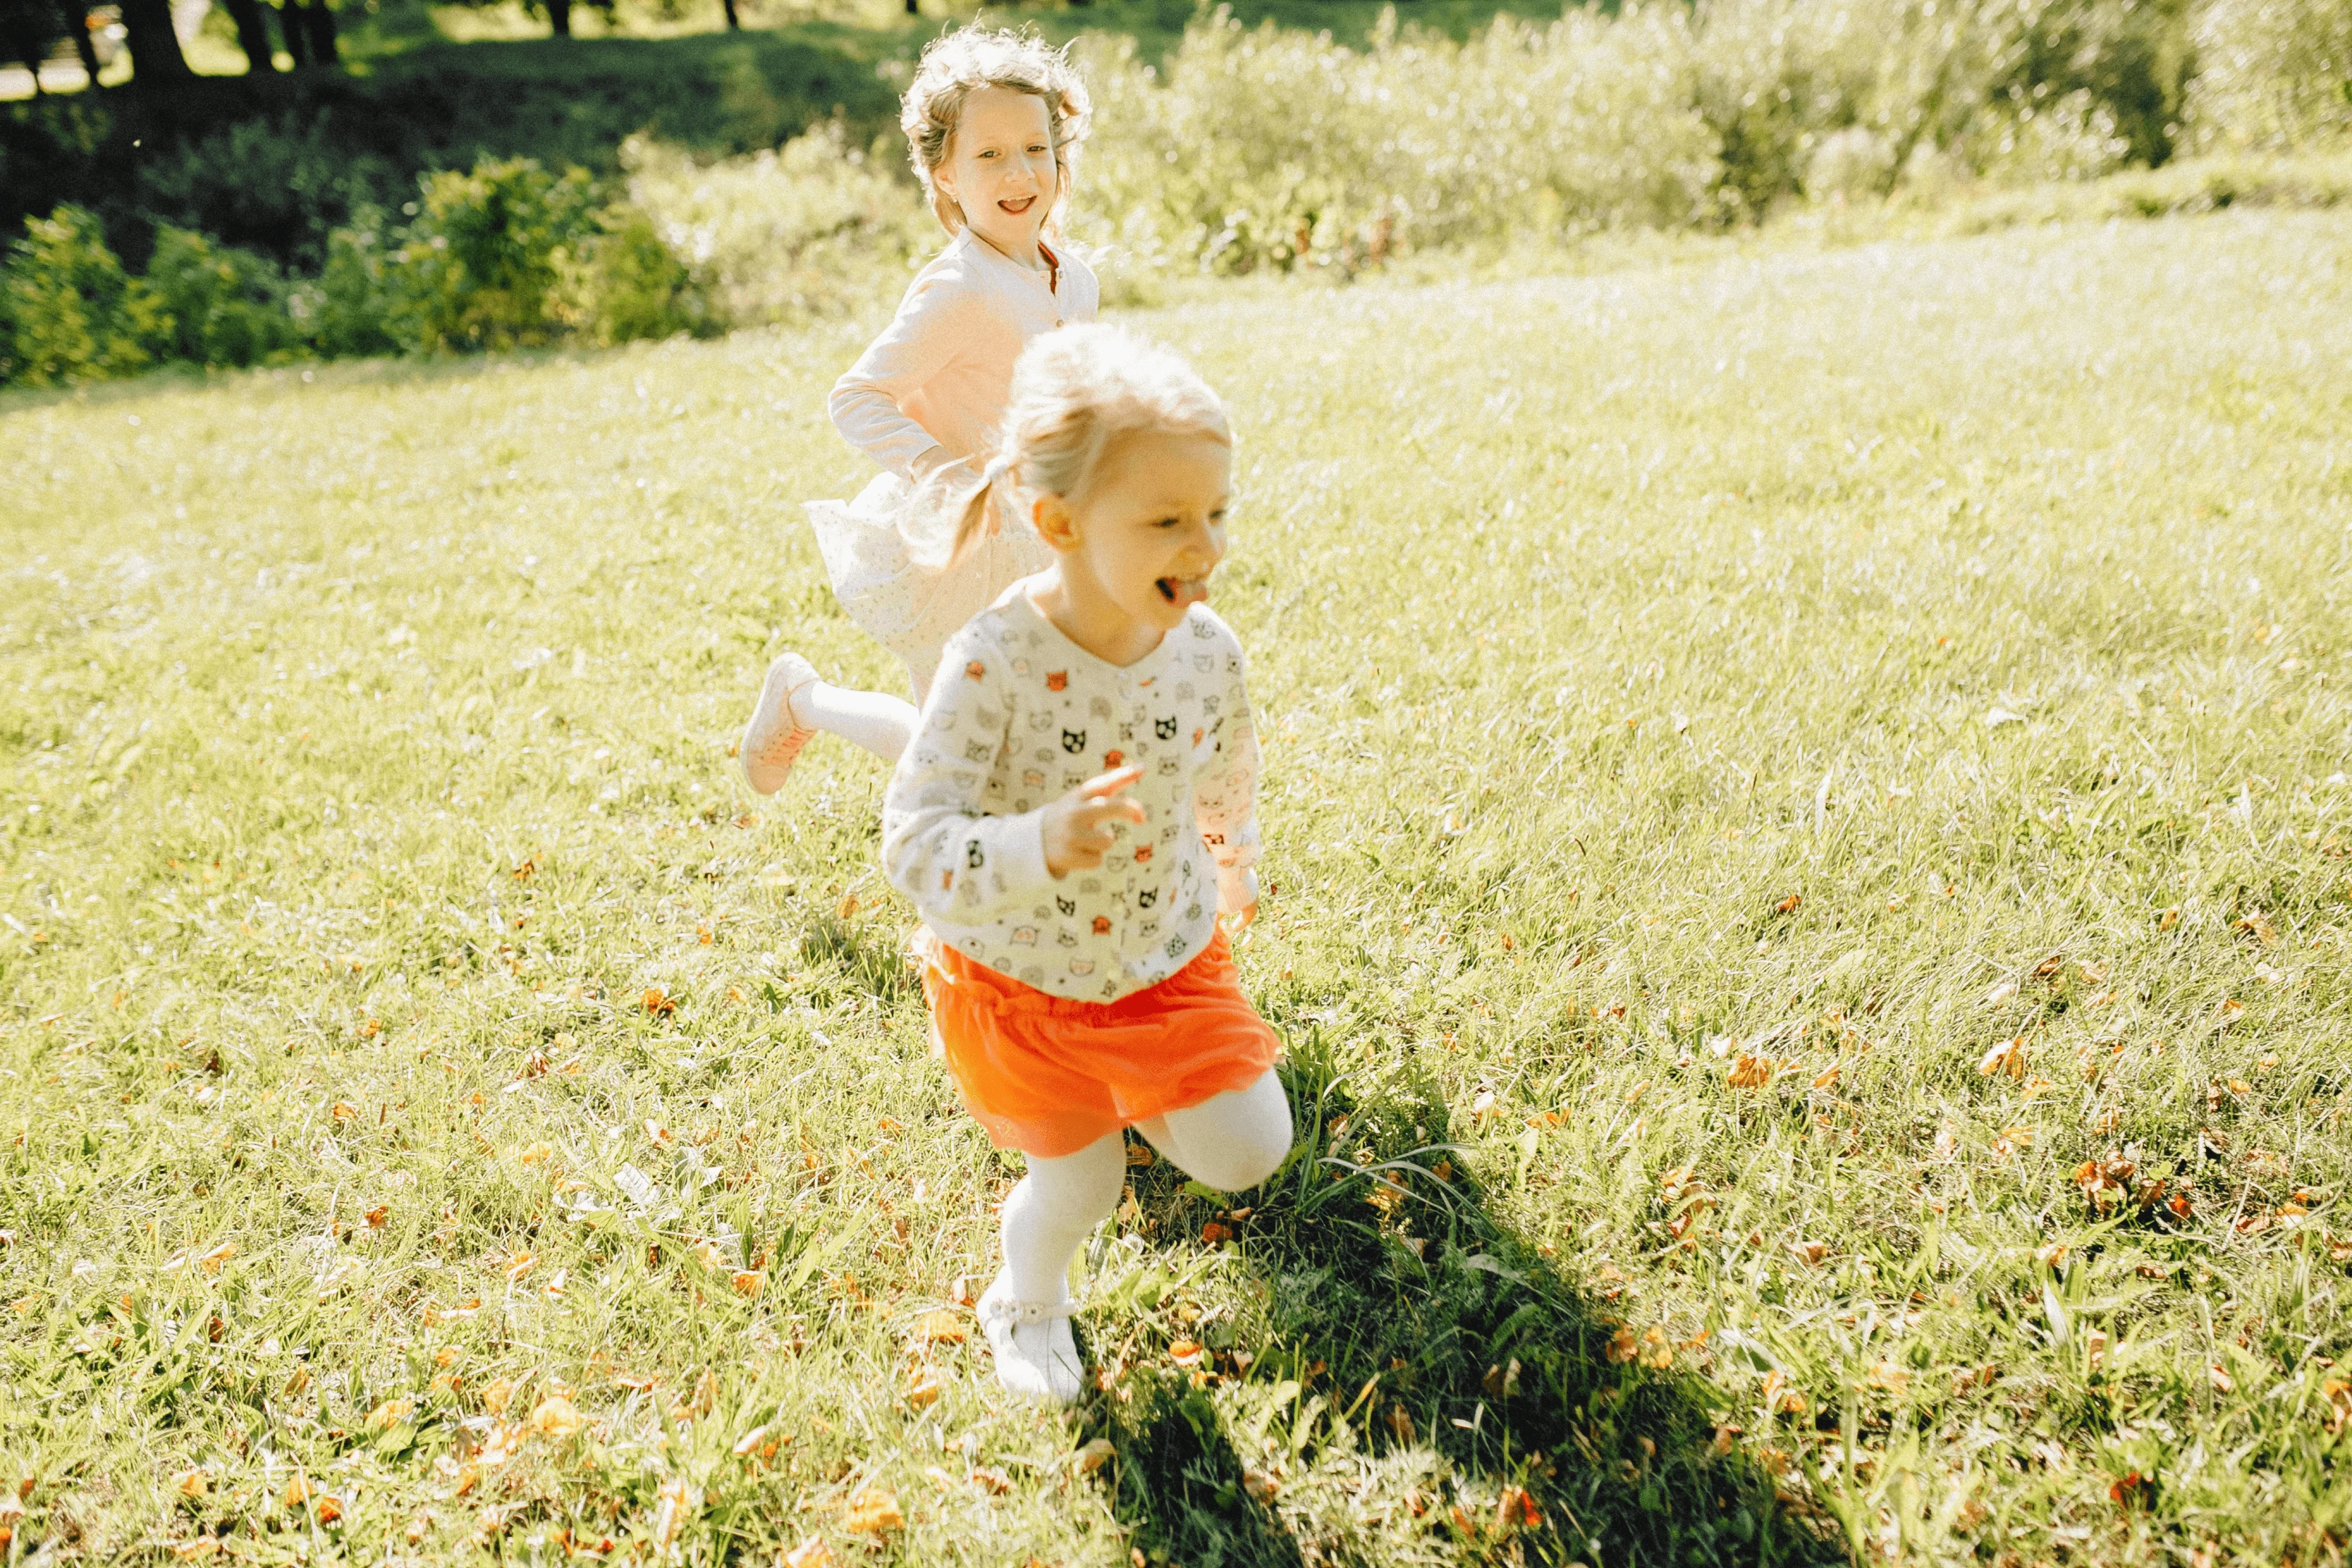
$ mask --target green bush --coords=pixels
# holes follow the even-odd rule
[[[303,344],[294,319],[288,312],[284,278],[271,263],[249,252],[216,245],[196,233],[169,227],[162,228],[143,281],[170,317],[171,327],[158,345],[158,357],[212,366],[239,366],[282,362],[299,355]]]
[[[1614,20],[1580,10],[1542,29],[1502,18],[1467,45],[1385,22],[1366,51],[1349,50],[1323,36],[1243,26],[1225,14],[1192,26],[1162,71],[1143,67],[1128,43],[1095,46],[1087,62],[1097,96],[1097,132],[1087,147],[1075,194],[1082,231],[1159,264],[1192,263],[1223,273],[1327,262],[1352,268],[1416,247],[1616,225],[1685,224],[1702,213],[1717,170],[1713,145],[1690,106],[1687,26],[1677,9],[1629,7]]]
[[[2212,150],[2290,149],[2352,141],[2352,0],[2212,0],[2199,16],[2194,35],[2199,68],[2189,95],[2189,119],[2199,145]]]
[[[688,268],[664,245],[649,216],[636,207],[617,203],[595,214],[596,229],[578,246],[566,282],[566,316],[575,334],[598,344],[667,337],[683,332],[700,335],[722,329],[724,324],[712,317]]]
[[[593,191],[584,170],[553,175],[529,159],[478,163],[472,171],[437,173],[423,179],[416,214],[383,272],[391,298],[387,317],[392,336],[409,353],[431,353],[545,345],[564,334],[559,296],[566,255],[593,225]]]
[[[633,136],[621,151],[631,205],[645,214],[652,233],[681,264],[717,321],[730,327],[806,320],[888,301],[904,289],[911,264],[936,249],[944,237],[893,159],[853,146],[839,125],[827,123],[773,152],[704,163],[678,149]]]
[[[387,160],[352,148],[327,110],[306,118],[290,110],[269,119],[236,122],[205,136],[163,149],[138,166],[137,191],[140,210],[164,222],[275,255],[282,264],[310,271],[323,264],[327,237],[334,228],[350,224],[359,209],[396,198],[402,181]]]
[[[291,316],[320,354],[331,358],[391,354],[400,350],[391,324],[393,300],[385,281],[386,242],[380,214],[371,208],[361,210],[353,226],[334,231],[329,237],[325,264],[318,279],[292,289],[289,301]]]
[[[153,291],[127,273],[107,244],[97,218],[84,208],[61,205],[47,218],[31,219],[0,273],[0,321],[5,321],[8,379],[37,386],[131,374],[154,363],[154,350],[169,342],[174,324]]]

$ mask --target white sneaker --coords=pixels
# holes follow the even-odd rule
[[[997,1375],[1007,1390],[1020,1397],[1065,1405],[1076,1402],[1083,1389],[1083,1369],[1068,1321],[1076,1309],[1074,1302],[1046,1303],[1014,1300],[1009,1270],[1002,1271],[977,1303],[977,1314],[995,1359]]]
[[[801,752],[816,731],[797,724],[791,705],[791,694],[819,679],[814,668],[803,657],[788,652],[778,656],[768,668],[756,709],[743,733],[737,750],[737,762],[745,783],[757,795],[772,795],[783,784]]]

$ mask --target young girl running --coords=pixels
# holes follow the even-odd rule
[[[852,621],[902,658],[919,703],[946,638],[1014,579],[1042,568],[1050,557],[1024,521],[999,510],[950,568],[946,533],[961,503],[989,478],[972,459],[1002,416],[1015,360],[1030,337],[1096,315],[1097,282],[1084,262],[1050,241],[1090,110],[1083,83],[1063,56],[1032,37],[971,26],[929,45],[902,103],[901,124],[933,212],[952,240],[915,279],[891,323],[835,386],[828,408],[841,434],[886,469],[853,502],[814,501],[808,508],[833,587]],[[830,731],[895,762],[917,724],[917,708],[898,697],[827,685],[798,653],[785,652],[773,661],[737,752],[747,783],[761,795],[776,792],[815,731]]]
[[[1256,750],[1237,639],[1204,603],[1225,543],[1232,437],[1219,400],[1182,363],[1104,327],[1078,325],[1039,338],[1020,359],[1001,444],[958,528],[959,546],[980,538],[997,502],[1016,500],[1055,559],[1047,570],[1011,587],[950,638],[915,737],[887,788],[882,853],[887,876],[924,916],[925,982],[934,1036],[970,1110],[997,1144],[1024,1152],[1028,1169],[1001,1210],[1005,1265],[978,1305],[1002,1380],[1017,1394],[1066,1404],[1081,1390],[1066,1275],[1076,1248],[1119,1201],[1126,1169],[1121,1129],[1133,1125],[1180,1168],[1220,1191],[1252,1188],[1280,1166],[1293,1138],[1286,1098],[1272,1068],[1278,1040],[1242,994],[1219,910],[1239,926],[1255,916]]]

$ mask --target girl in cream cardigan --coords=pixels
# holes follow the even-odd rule
[[[949,533],[970,496],[992,478],[973,462],[1003,414],[1014,363],[1030,338],[1096,316],[1097,282],[1084,260],[1068,253],[1054,231],[1090,111],[1085,86],[1062,54],[1023,34],[971,26],[929,47],[901,107],[912,161],[951,243],[916,277],[892,321],[835,386],[828,409],[842,435],[885,469],[853,501],[813,501],[808,508],[834,591],[850,619],[904,661],[916,703],[927,689],[946,638],[1012,582],[1045,566],[1051,556],[1026,521],[993,506],[986,527],[950,566]],[[917,707],[899,696],[832,686],[797,652],[775,658],[737,752],[746,781],[761,795],[775,793],[816,731],[837,733],[895,763],[917,726]]]

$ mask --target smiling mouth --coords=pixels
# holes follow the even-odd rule
[[[1208,579],[1205,574],[1198,577],[1163,577],[1155,581],[1155,587],[1164,600],[1172,605],[1187,607],[1194,604],[1206,602],[1209,597]]]
[[[1024,214],[1034,204],[1036,197],[1034,195],[1015,200],[1000,201],[997,205],[1005,212],[1017,216]]]

